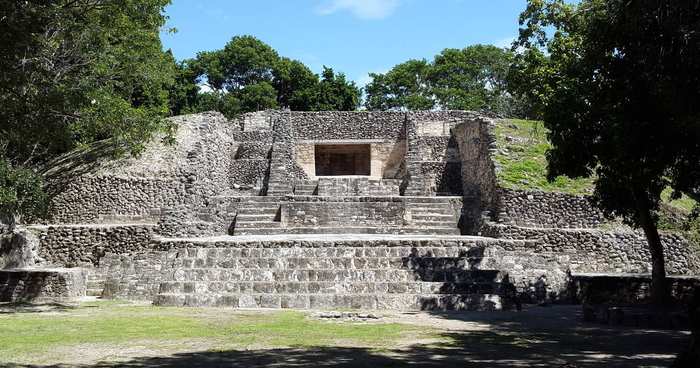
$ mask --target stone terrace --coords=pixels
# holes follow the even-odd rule
[[[309,112],[267,111],[244,115],[229,122],[216,112],[171,118],[179,127],[173,147],[153,141],[140,158],[127,158],[116,161],[100,160],[99,145],[88,151],[76,151],[54,162],[46,171],[57,208],[53,225],[29,227],[31,233],[21,242],[0,239],[0,266],[44,268],[71,282],[37,285],[48,278],[24,273],[7,274],[0,286],[0,296],[23,301],[29,295],[70,297],[77,293],[101,294],[105,298],[153,300],[156,305],[300,308],[517,309],[518,298],[525,301],[576,302],[569,287],[572,273],[646,273],[650,268],[648,252],[640,233],[600,229],[603,219],[582,196],[503,188],[498,183],[492,120],[464,111],[386,112]],[[691,274],[700,271],[700,259],[677,233],[663,235],[670,273]],[[70,290],[62,285],[80,285],[80,290]]]
[[[150,297],[155,293],[154,304],[168,306],[215,306],[289,308],[322,308],[406,309],[441,310],[450,309],[473,310],[497,310],[518,308],[519,303],[508,274],[499,270],[500,261],[490,254],[505,245],[502,241],[487,238],[454,236],[367,235],[348,234],[342,235],[223,236],[206,238],[159,239],[149,257],[143,258],[138,265],[124,266],[132,261],[114,256],[104,257],[103,270],[108,276],[104,296],[116,298],[132,295],[142,289]]]

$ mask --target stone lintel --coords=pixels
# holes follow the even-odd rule
[[[301,140],[301,143],[306,144],[361,144],[380,143],[384,143],[387,141],[383,139],[321,139],[317,140],[313,139],[311,140]]]

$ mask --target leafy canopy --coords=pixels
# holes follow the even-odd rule
[[[162,51],[159,33],[166,20],[162,13],[169,0],[0,0],[0,213],[12,219],[22,216],[43,214],[47,201],[41,189],[42,179],[27,168],[79,146],[109,137],[113,153],[138,153],[154,131],[170,127],[161,119],[168,114],[168,89],[172,82],[173,57]]]
[[[138,152],[151,133],[161,127],[160,119],[167,114],[167,95],[165,87],[171,83],[171,65],[160,43],[159,32],[165,21],[162,11],[170,0],[43,0],[17,1],[3,0],[0,9],[0,124],[0,141],[5,154],[14,161],[24,161],[65,152],[80,144],[111,137],[119,151]]]
[[[193,112],[211,110],[217,110],[230,117],[243,113],[267,109],[286,108],[303,111],[330,110],[355,110],[359,105],[360,89],[351,81],[347,81],[342,73],[335,74],[331,69],[325,68],[321,79],[301,62],[282,57],[268,45],[252,36],[234,36],[222,49],[209,52],[200,52],[195,59],[185,60],[179,68],[178,79],[179,87],[173,91],[177,99],[174,110],[180,112]],[[199,94],[192,94],[198,85],[205,85],[210,91]]]
[[[524,27],[514,48],[525,49],[515,59],[511,75],[516,92],[529,96],[539,108],[553,148],[548,151],[548,175],[551,180],[560,175],[584,177],[596,172],[594,201],[606,214],[621,216],[632,224],[643,228],[651,249],[653,270],[652,298],[659,300],[665,289],[663,253],[653,213],[658,207],[661,193],[666,187],[673,188],[675,197],[700,187],[700,73],[700,2],[693,0],[584,0],[577,4],[569,4],[562,0],[530,0],[520,20]],[[555,29],[551,36],[547,29]]]
[[[508,50],[489,45],[474,45],[461,49],[445,49],[430,62],[426,60],[410,60],[396,66],[386,74],[370,73],[373,81],[366,86],[367,99],[365,105],[370,110],[423,110],[438,109],[471,110],[485,110],[511,116],[527,116],[520,101],[506,91],[506,77],[513,54]]]

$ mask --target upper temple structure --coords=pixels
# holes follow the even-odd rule
[[[6,271],[0,272],[0,299],[9,300],[56,299],[91,294],[106,298],[149,299],[157,305],[296,308],[457,309],[501,310],[518,308],[521,302],[578,302],[588,297],[596,275],[617,275],[629,287],[629,299],[644,294],[651,265],[644,235],[630,230],[604,230],[605,218],[582,196],[552,192],[505,188],[498,183],[494,120],[468,111],[380,112],[312,112],[264,111],[244,115],[229,121],[216,112],[171,118],[178,128],[173,145],[153,140],[141,157],[107,160],[100,144],[61,157],[45,169],[56,208],[51,224],[32,225],[24,235],[5,239],[0,255]],[[668,270],[674,274],[698,274],[700,259],[680,234],[664,234]],[[686,281],[679,277],[672,282],[681,289]]]

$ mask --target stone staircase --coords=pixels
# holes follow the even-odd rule
[[[265,248],[247,243],[215,248],[178,248],[168,252],[169,265],[153,304],[163,306],[211,306],[325,309],[329,308],[443,310],[511,310],[518,307],[514,286],[508,282],[508,274],[488,268],[493,261],[480,256],[480,247],[355,246],[351,244],[340,246],[311,241],[303,246],[272,248]]]
[[[86,296],[101,297],[103,293],[105,285],[105,277],[106,276],[92,272],[87,276],[86,285]]]
[[[294,186],[293,193],[296,195],[302,195],[307,196],[318,195],[318,180],[300,180],[294,182]]]
[[[457,228],[459,219],[459,215],[451,202],[442,199],[446,197],[416,197],[407,199],[407,208],[412,226],[424,229],[448,229],[457,230],[457,232],[450,232],[455,235],[459,235],[459,231]]]
[[[241,200],[235,217],[232,235],[238,236],[243,235],[313,234],[378,234],[435,235],[460,235],[458,224],[460,211],[455,208],[455,202],[461,201],[461,197],[401,197],[399,202],[405,205],[405,226],[389,226],[381,222],[369,223],[361,225],[349,223],[343,226],[284,226],[281,220],[282,207],[291,199],[305,201],[305,196],[290,197],[280,196],[251,196]],[[353,197],[323,197],[323,203],[331,203],[342,211],[342,205],[364,203],[361,201],[380,201],[384,200],[390,202],[388,197]],[[318,216],[331,215],[318,212]],[[305,188],[310,189],[312,184]]]
[[[257,197],[249,197],[247,200],[240,203],[235,219],[233,235],[265,235],[281,233],[280,210],[280,197],[275,197],[259,196]]]

